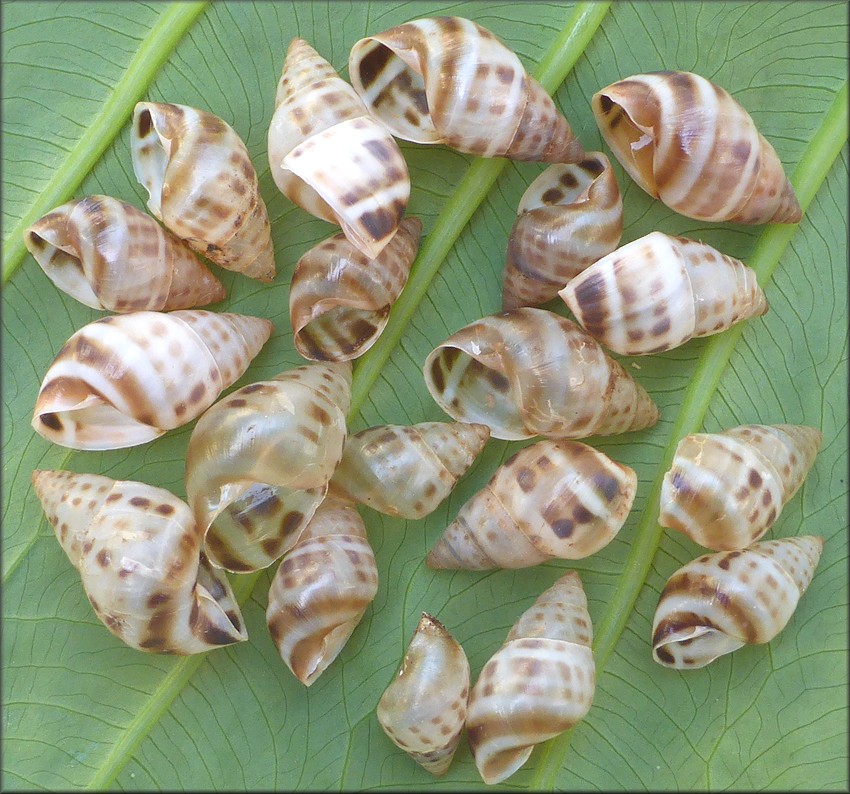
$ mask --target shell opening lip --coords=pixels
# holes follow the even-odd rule
[[[50,234],[50,230],[37,230],[32,226],[25,234],[25,244],[35,260],[57,287],[90,308],[101,310],[105,308],[98,299],[85,276],[82,262],[67,245],[63,245],[56,234]]]
[[[162,213],[162,194],[166,170],[170,154],[170,144],[166,144],[156,127],[154,113],[149,103],[139,103],[135,110],[131,145],[133,170],[137,179],[145,188],[149,196],[147,205],[152,214],[159,218]]]

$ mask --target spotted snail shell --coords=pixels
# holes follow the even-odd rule
[[[270,379],[248,385],[226,396],[203,415],[194,428],[187,451],[186,484],[188,501],[206,536],[206,549],[213,564],[240,573],[267,567],[289,550],[327,493],[328,483],[341,457],[346,431],[345,419],[350,400],[351,368],[350,363],[310,364],[290,370]]]
[[[378,721],[389,738],[432,775],[440,776],[446,773],[453,759],[467,715],[467,705],[470,681],[470,668],[463,648],[437,619],[423,612],[416,630],[406,650],[398,673],[380,698],[377,709]]]
[[[633,470],[612,460],[603,453],[579,442],[564,440],[542,440],[517,452],[498,468],[486,486],[464,505],[426,558],[426,565],[436,569],[461,568],[474,570],[530,567],[552,558],[581,559],[601,549],[616,536],[630,512],[636,491],[637,477]]]
[[[424,377],[430,393],[441,408],[456,420],[488,424],[493,438],[516,440],[535,436],[582,438],[593,434],[608,435],[649,427],[659,419],[658,409],[645,390],[630,377],[619,363],[608,357],[598,343],[575,324],[549,311],[533,308],[522,308],[477,320],[456,332],[429,354],[424,365]]]
[[[272,325],[268,320],[243,315],[195,310],[184,310],[167,313],[143,311],[102,318],[79,329],[60,350],[44,377],[36,402],[32,426],[41,436],[62,446],[90,450],[116,449],[145,443],[196,418],[215,401],[221,392],[237,380],[271,335]]]
[[[704,547],[719,551],[744,548],[763,536],[775,522],[784,506],[800,488],[814,461],[822,441],[822,433],[815,428],[791,425],[745,425],[714,434],[691,434],[679,441],[670,470],[663,477],[659,525],[680,531]]]
[[[801,210],[775,149],[758,131],[750,115],[728,92],[699,75],[678,71],[663,71],[632,76],[601,89],[592,97],[592,109],[601,133],[619,161],[641,188],[681,215],[705,221],[727,221],[750,224],[800,222]]]
[[[244,142],[229,124],[209,112],[177,104],[139,102],[135,107],[131,137],[131,151],[135,176],[149,193],[148,208],[167,228],[217,265],[265,282],[272,281],[276,273],[268,212],[259,191],[257,176]]]
[[[409,519],[419,519],[430,514],[449,494],[460,477],[468,470],[484,447],[490,435],[489,428],[481,424],[426,422],[410,426],[384,425],[369,428],[346,439],[342,460],[333,476],[331,487],[333,492],[362,503],[382,513]]]
[[[352,503],[330,497],[323,501],[279,566],[270,588],[266,618],[270,634],[284,661],[299,681],[309,687],[338,656],[377,593],[378,575],[374,553],[368,541],[363,521]]]
[[[341,361],[359,357],[375,343],[386,325],[391,307],[403,289],[418,248],[422,225],[420,219],[408,217],[402,220],[397,232],[374,260],[369,258],[349,242],[343,233],[330,237],[309,250],[297,263],[290,286],[290,317],[294,333],[294,343],[299,352],[307,359]]]
[[[406,208],[410,192],[410,178],[405,160],[392,136],[371,117],[358,95],[306,41],[295,37],[289,46],[275,100],[275,109],[268,135],[268,151],[272,175],[278,188],[293,202],[315,216],[340,226],[350,242],[368,258],[374,259],[394,235]]]
[[[87,596],[98,617],[116,637],[135,649],[159,653],[194,654],[248,639],[241,613],[226,576],[211,567],[201,549],[202,535],[187,505],[167,491],[138,482],[113,480],[103,476],[60,471],[33,471],[33,487],[64,550],[79,573]]]
[[[93,195],[61,205],[39,219],[24,233],[24,242],[36,261],[57,287],[89,307],[117,312],[184,309],[219,301],[225,297],[224,287],[197,258],[187,245],[166,231],[148,215],[127,203],[105,195]]]
[[[535,744],[545,741],[569,729],[583,718],[590,710],[595,688],[595,666],[591,650],[592,628],[582,584],[577,572],[571,571],[560,578],[516,621],[505,642],[484,666],[470,694],[466,727],[469,744],[478,770],[486,784],[501,782],[518,770],[528,759]]]
[[[575,162],[584,158],[583,148],[543,87],[528,74],[517,56],[488,30],[468,19],[457,17],[439,17],[416,20],[355,42],[349,57],[350,81],[373,115],[397,137],[425,144],[442,143],[457,150],[487,157],[505,157],[517,160],[555,162]]]
[[[764,314],[769,306],[751,268],[703,243],[654,231],[605,256],[573,279],[558,293],[587,332],[610,349],[624,355],[640,355],[670,350],[692,339],[720,332],[741,321]]]
[[[506,310],[545,303],[555,297],[564,284],[598,259],[614,250],[619,243],[622,231],[622,202],[619,187],[609,161],[605,154],[590,151],[579,164],[552,164],[531,183],[521,199],[517,211],[517,217],[508,240],[501,306]]]
[[[664,666],[684,670],[704,667],[720,656],[732,652],[745,645],[767,643],[780,633],[789,621],[814,574],[823,548],[823,538],[815,536],[801,536],[756,543],[746,549],[704,555],[683,566],[671,576],[661,594],[654,618],[652,631],[653,659]]]

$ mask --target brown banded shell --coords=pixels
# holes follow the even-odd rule
[[[427,422],[410,426],[384,425],[369,428],[349,437],[346,441],[342,459],[331,481],[331,491],[362,503],[382,513],[409,519],[420,519],[434,511],[450,493],[458,480],[469,468],[483,449],[490,435],[488,426],[480,424]]]
[[[144,310],[168,311],[204,305],[224,299],[225,291],[218,279],[199,261],[187,245],[163,229],[155,220],[131,205],[109,196],[93,195],[63,204],[42,217],[26,230],[23,241],[39,265],[58,288],[89,307],[117,312]]]
[[[750,224],[799,222],[803,214],[774,147],[758,132],[750,115],[728,92],[701,76],[683,71],[662,71],[628,77],[601,90],[592,97],[593,112],[603,137],[625,169],[643,190],[682,215],[704,221],[727,221]]]
[[[206,531],[206,550],[213,564],[240,573],[267,567],[291,548],[327,493],[329,481],[341,458],[346,431],[345,417],[350,403],[351,364],[343,362],[304,365],[270,379],[245,386],[219,401],[200,418],[190,438],[186,463],[187,499],[201,527]]]
[[[498,468],[485,487],[465,504],[428,555],[426,563],[431,569],[477,569],[529,567],[553,558],[580,559],[595,553],[613,540],[628,516],[636,493],[637,477],[631,468],[615,462],[603,453],[579,442],[564,440],[542,440],[517,452]]]
[[[410,178],[405,160],[392,136],[372,118],[357,94],[304,39],[294,38],[290,44],[276,93],[275,108],[268,135],[268,149],[271,172],[277,186],[291,201],[317,217],[340,226],[348,240],[369,259],[376,258],[395,233],[406,208],[410,191]]]
[[[659,525],[680,531],[704,547],[719,551],[744,548],[763,536],[778,518],[784,506],[800,488],[814,461],[822,441],[822,433],[815,428],[792,425],[745,425],[714,434],[690,434],[679,442],[670,468],[663,479]]]
[[[466,727],[469,744],[478,770],[485,783],[495,784],[514,774],[528,759],[535,745],[560,734],[579,722],[589,712],[595,691],[595,666],[591,650],[592,628],[582,584],[577,572],[569,572],[556,581],[515,623],[505,642],[484,666],[470,694]]]
[[[398,673],[380,698],[377,709],[378,721],[389,738],[432,775],[440,776],[446,773],[453,759],[467,715],[467,705],[470,681],[470,668],[463,648],[437,619],[423,612],[416,630],[406,650]]]
[[[248,639],[238,604],[225,574],[212,568],[201,549],[202,534],[186,504],[165,490],[137,482],[112,480],[104,476],[40,470],[32,472],[33,487],[62,547],[81,576],[83,586],[96,615],[114,635],[133,648],[156,653],[195,654]]]
[[[329,497],[323,501],[279,566],[270,588],[266,616],[268,628],[284,662],[303,684],[310,686],[338,656],[377,593],[378,575],[374,554],[367,538],[364,524],[353,504]]]
[[[642,355],[670,350],[692,339],[718,333],[744,320],[764,314],[768,309],[767,301],[751,267],[703,243],[658,232],[652,232],[608,254],[573,279],[558,293],[586,331],[611,350],[624,355]]]
[[[349,57],[350,81],[371,112],[398,138],[425,144],[442,143],[457,150],[487,157],[505,157],[517,160],[556,162],[582,161],[584,152],[565,119],[541,85],[528,74],[517,56],[489,31],[469,19],[445,16],[416,20],[355,42]]]
[[[556,438],[583,438],[594,434],[609,435],[646,428],[658,421],[658,409],[645,390],[630,377],[619,363],[608,357],[598,342],[573,323],[549,311],[533,308],[522,308],[476,320],[455,333],[428,355],[424,367],[424,377],[430,393],[440,407],[456,420],[487,424],[494,438],[514,440],[540,435]]]
[[[521,198],[517,211],[517,217],[508,240],[501,306],[506,310],[545,303],[554,298],[565,284],[597,260],[615,249],[620,240],[622,231],[622,202],[618,184],[607,156],[597,152],[589,152],[579,164],[552,164],[532,182]]]
[[[148,208],[167,228],[217,265],[265,282],[272,281],[276,273],[268,212],[259,190],[257,176],[244,142],[229,124],[209,112],[178,104],[139,102],[135,107],[131,137],[131,150],[135,176],[149,193]]]
[[[167,313],[142,311],[102,318],[79,329],[60,350],[44,377],[36,402],[32,426],[42,436],[55,443],[76,449],[99,450],[114,449],[142,444],[195,419],[208,408],[225,388],[236,382],[271,335],[272,325],[268,320],[243,315],[195,310],[183,310]]]
[[[654,618],[652,632],[653,659],[664,666],[684,670],[704,667],[720,656],[731,652],[747,644],[758,644],[770,642],[788,623],[813,576],[823,548],[823,538],[814,536],[802,536],[756,543],[745,549],[704,555],[682,567],[670,577],[660,597]]]
[[[397,232],[374,260],[370,259],[349,242],[342,232],[316,245],[300,258],[292,276],[289,305],[295,346],[304,357],[312,360],[341,361],[359,357],[375,343],[386,325],[391,307],[403,289],[418,248],[422,225],[420,219],[408,217],[402,220]]]

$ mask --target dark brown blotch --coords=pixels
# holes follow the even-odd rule
[[[554,534],[561,539],[569,538],[572,534],[574,529],[574,522],[569,519],[560,519],[551,524]]]

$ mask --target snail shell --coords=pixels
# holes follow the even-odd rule
[[[769,306],[751,268],[703,243],[658,232],[653,232],[605,256],[573,279],[558,293],[584,328],[609,349],[624,355],[640,355],[670,350],[694,338],[718,333],[741,321],[764,314]]]
[[[664,666],[684,670],[704,667],[719,657],[745,645],[769,642],[786,626],[814,575],[823,547],[823,538],[814,536],[802,536],[756,543],[746,549],[704,555],[683,566],[671,576],[662,592],[655,614],[652,632],[653,658]]]
[[[642,189],[682,215],[704,221],[727,221],[750,224],[799,222],[803,214],[773,146],[758,132],[750,115],[728,92],[699,75],[678,71],[663,71],[632,76],[608,86],[592,96],[592,109],[602,135],[622,165]]]
[[[431,395],[444,411],[457,420],[487,424],[494,438],[514,440],[537,436],[583,438],[593,434],[608,435],[649,427],[659,419],[658,409],[645,390],[630,377],[619,363],[607,356],[599,344],[575,324],[549,311],[533,308],[522,308],[476,320],[458,331],[429,354],[424,365],[424,377]]]
[[[763,536],[775,522],[784,506],[799,489],[814,461],[822,441],[822,433],[815,428],[791,425],[745,425],[714,434],[691,434],[679,441],[670,470],[663,477],[659,525],[680,531],[704,547],[719,551],[744,548]]]
[[[276,274],[268,213],[259,191],[257,176],[244,142],[227,122],[208,112],[177,104],[139,102],[135,107],[131,137],[131,151],[135,176],[148,192],[147,208],[172,232],[219,266],[265,282],[271,282]]]
[[[58,288],[89,307],[118,312],[185,309],[218,301],[226,297],[224,287],[197,258],[187,245],[163,229],[151,217],[129,204],[109,196],[95,195],[63,204],[36,221],[24,234],[25,244],[42,269]]]
[[[58,444],[76,449],[97,450],[116,449],[145,443],[196,418],[215,401],[220,392],[238,380],[271,334],[272,325],[268,320],[243,315],[194,310],[182,310],[169,313],[142,311],[102,318],[87,325],[71,336],[47,371],[37,397],[32,426],[43,437]]]
[[[418,218],[404,218],[398,230],[376,259],[370,259],[349,242],[342,232],[320,243],[308,251],[297,263],[290,286],[290,316],[293,329],[295,346],[306,359],[340,361],[359,357],[374,344],[386,325],[391,307],[403,289],[418,248],[422,225]]]
[[[340,226],[348,240],[369,259],[376,258],[395,233],[406,208],[410,192],[410,180],[406,162],[391,135],[371,117],[357,94],[305,40],[296,37],[290,44],[277,90],[274,113],[268,135],[268,149],[272,175],[278,188],[293,202],[315,216]]]
[[[202,535],[187,505],[167,491],[138,482],[113,480],[102,476],[60,471],[33,471],[33,487],[64,550],[79,573],[87,596],[98,617],[114,635],[133,648],[157,653],[194,654],[248,639],[241,613],[225,574],[212,568],[201,550]]]
[[[346,430],[345,419],[350,400],[351,365],[345,362],[307,365],[290,370],[271,379],[248,385],[222,399],[202,416],[193,430],[187,453],[186,472],[187,499],[200,525],[206,532],[206,549],[213,564],[240,573],[267,567],[290,549],[326,494],[329,480],[341,458]]]
[[[484,666],[470,694],[467,722],[467,736],[476,765],[485,783],[492,784],[501,782],[518,770],[528,759],[535,744],[545,741],[569,729],[584,717],[590,709],[595,689],[595,666],[591,650],[592,630],[585,594],[578,573],[571,571],[560,578],[517,620],[503,645]]]
[[[461,568],[474,570],[530,567],[552,558],[580,559],[594,553],[609,543],[619,531],[630,512],[636,491],[637,477],[633,470],[612,460],[603,453],[579,442],[564,440],[542,440],[517,452],[498,468],[486,486],[465,504],[427,557],[426,565],[436,569]]]
[[[518,57],[489,31],[469,19],[448,16],[415,20],[357,41],[349,54],[350,81],[371,112],[398,138],[425,144],[444,144],[457,150],[487,157],[505,157],[517,160],[556,162],[575,162],[584,158],[583,149],[544,88],[527,73]]]
[[[449,494],[458,480],[469,468],[483,449],[490,435],[489,428],[481,424],[427,422],[409,426],[385,425],[369,428],[346,439],[342,460],[333,476],[331,487],[333,492],[362,503],[382,513],[409,519],[419,519],[431,513]]]
[[[323,501],[279,566],[270,588],[266,618],[270,634],[284,661],[296,677],[309,687],[339,654],[377,593],[378,575],[374,554],[367,538],[364,524],[353,504],[330,497]]]
[[[463,648],[436,618],[424,613],[407,648],[397,675],[380,698],[377,709],[377,718],[387,736],[426,770],[437,777],[445,774],[453,759],[467,715],[467,705],[470,681],[470,668]]]
[[[598,259],[613,251],[619,243],[622,231],[622,202],[619,187],[609,161],[605,154],[589,151],[579,164],[552,164],[530,184],[519,203],[516,220],[509,236],[503,284],[502,306],[505,310],[544,303],[554,298],[563,285]]]

